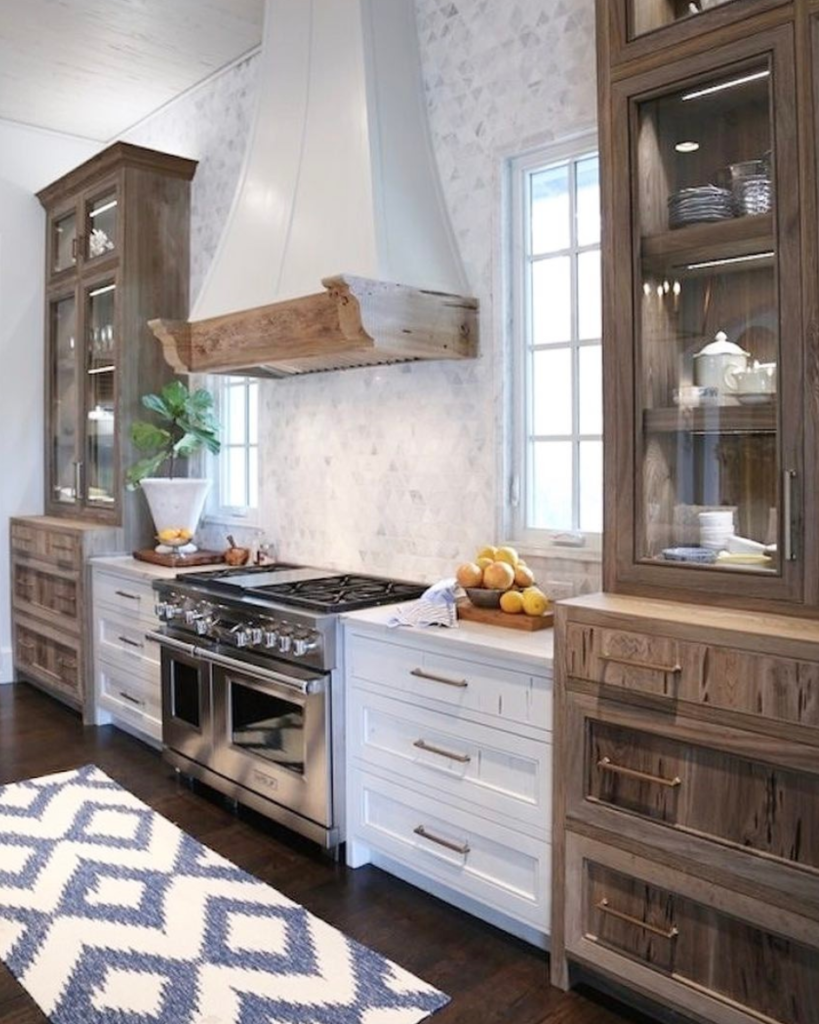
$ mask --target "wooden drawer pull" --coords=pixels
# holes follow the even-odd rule
[[[116,638],[123,644],[131,647],[142,649],[144,645],[140,642],[135,641],[127,637],[121,635]]]
[[[615,764],[607,757],[603,757],[597,763],[597,767],[602,771],[618,774],[639,780],[671,788],[681,787],[682,781],[678,775],[670,779],[662,776],[655,775]]]
[[[429,673],[420,668],[415,668],[409,673],[413,676],[422,679],[437,682],[446,685],[458,688],[467,688],[469,684],[466,679],[453,679]]]
[[[596,905],[597,909],[603,913],[616,918],[659,937],[669,940],[675,939],[679,933],[678,929],[674,926],[668,929],[663,929],[643,921],[637,918],[615,909],[610,906],[608,899],[604,898]]]
[[[599,660],[638,669],[645,669],[660,672],[666,674],[681,674],[682,668],[678,662],[672,665],[646,662],[644,663],[633,661],[621,656],[601,654]]]
[[[129,600],[139,601],[141,596],[120,590],[116,590],[115,593],[116,595]]]
[[[464,764],[471,762],[471,756],[466,754],[459,754],[450,752],[442,748],[437,747],[428,743],[421,738],[413,742],[414,747],[427,752]]]
[[[469,854],[470,850],[468,843],[459,844],[439,837],[427,831],[423,825],[419,825],[413,830],[415,834],[433,843],[465,856]]]

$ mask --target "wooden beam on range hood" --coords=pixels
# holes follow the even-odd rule
[[[148,324],[161,342],[167,362],[179,373],[215,373],[278,376],[415,360],[474,358],[477,354],[478,328],[478,300],[347,275],[324,278],[325,292],[196,322],[153,320]]]

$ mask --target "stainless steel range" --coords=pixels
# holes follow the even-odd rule
[[[156,611],[162,625],[148,636],[160,642],[162,653],[163,752],[167,760],[179,770],[329,848],[343,841],[343,695],[338,660],[338,615],[345,611],[416,598],[426,589],[422,584],[280,564],[272,566],[192,573],[153,583],[158,595]]]

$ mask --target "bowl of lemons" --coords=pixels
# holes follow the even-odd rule
[[[456,569],[456,577],[472,605],[483,608],[498,608],[510,614],[522,614],[535,617],[542,616],[550,609],[551,604],[546,594],[536,586],[534,574],[512,547],[488,545],[480,549],[472,562],[463,563]]]

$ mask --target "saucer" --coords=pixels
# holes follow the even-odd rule
[[[758,405],[769,404],[775,400],[776,394],[772,392],[758,392],[760,393],[748,392],[744,393],[736,391],[735,396],[740,403],[744,405]]]

